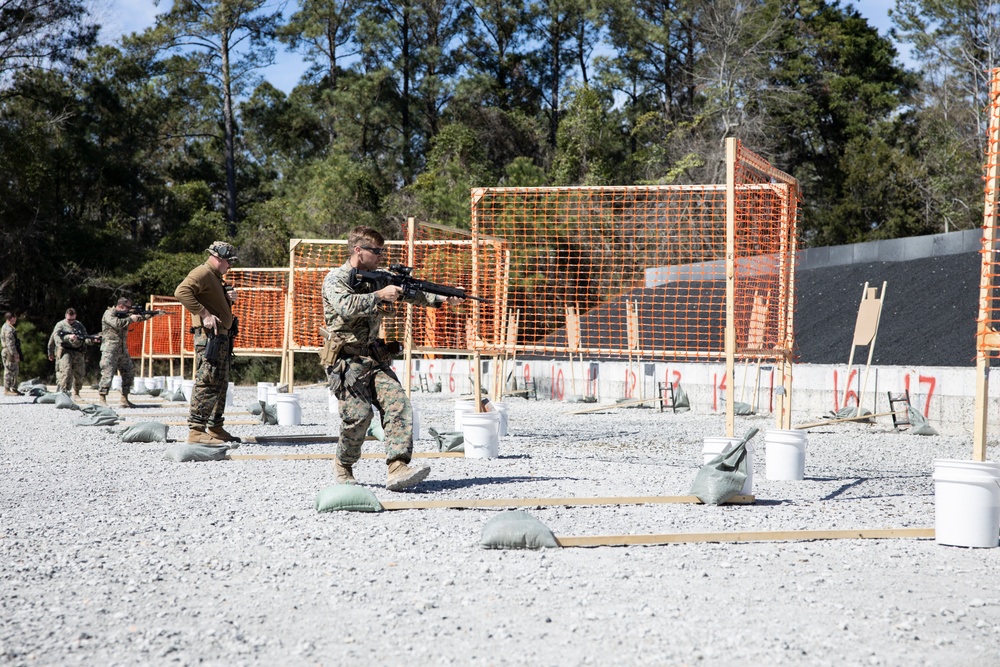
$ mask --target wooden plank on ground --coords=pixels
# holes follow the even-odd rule
[[[469,508],[527,507],[564,506],[658,504],[702,504],[696,496],[652,496],[650,497],[582,497],[546,498],[475,499],[395,501],[382,503],[383,509],[390,510],[448,508],[460,509]],[[737,495],[726,504],[753,504],[755,497],[751,495]]]
[[[231,460],[331,460],[336,458],[336,453],[302,453],[300,454],[232,454],[225,457]],[[464,457],[464,453],[460,452],[413,452],[412,458],[453,458]],[[361,457],[365,459],[385,459],[385,453],[362,453]]]
[[[760,541],[798,541],[844,539],[898,539],[935,538],[934,528],[898,528],[893,529],[819,530],[758,531],[736,532],[655,534],[639,535],[573,536],[557,536],[556,540],[563,547],[623,546],[689,543],[753,542]]]
[[[261,425],[260,420],[239,420],[233,421],[227,420],[224,425],[226,426],[245,425]],[[167,421],[165,422],[158,422],[169,426],[188,426],[188,421]],[[116,425],[123,426],[133,426],[140,422],[129,421],[127,422],[120,422]],[[132,414],[127,416],[132,417]]]
[[[804,424],[796,425],[791,428],[798,430],[817,427],[830,424],[858,421],[862,421],[872,419],[879,417],[890,416],[895,413],[891,412],[876,413],[851,417],[827,419],[820,421]]]
[[[647,398],[633,399],[613,404],[608,404],[567,413],[568,414],[575,415],[591,413],[603,411],[620,407],[624,407],[646,403],[657,402],[661,400],[659,397],[651,397]]]

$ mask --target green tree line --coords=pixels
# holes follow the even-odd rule
[[[989,68],[1000,66],[1000,10],[992,3],[969,0],[896,0],[893,33],[884,37],[849,5],[818,0],[303,0],[286,15],[264,0],[176,0],[148,30],[104,45],[83,0],[7,0],[0,9],[0,305],[17,311],[42,336],[71,304],[93,330],[104,308],[120,295],[169,294],[214,238],[228,239],[240,247],[243,266],[280,266],[287,261],[288,238],[338,238],[356,224],[369,224],[396,238],[406,216],[468,229],[470,186],[681,184],[724,182],[723,139],[733,135],[802,182],[804,200],[802,242],[806,245],[837,244],[972,228],[980,224]],[[262,77],[279,47],[295,50],[310,67],[288,95]],[[917,67],[905,67],[894,43],[906,45]]]

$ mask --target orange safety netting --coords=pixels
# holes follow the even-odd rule
[[[723,359],[726,306],[725,260],[727,243],[726,189],[724,185],[658,186],[475,189],[472,194],[473,241],[488,238],[501,241],[509,259],[509,290],[504,297],[507,317],[494,310],[497,300],[479,307],[476,332],[486,350],[554,354],[575,353],[614,358],[636,356],[666,360]],[[738,356],[787,359],[792,347],[793,274],[799,202],[796,181],[740,147],[735,170],[735,315]],[[472,263],[489,263],[473,254]],[[500,320],[515,325],[497,327]]]
[[[998,226],[1000,222],[998,203],[1000,196],[1000,67],[991,71],[990,102],[988,108],[988,128],[985,173],[985,190],[980,293],[980,307],[977,322],[977,348],[980,355],[988,358],[1000,355],[1000,335],[997,331],[1000,320],[1000,297],[996,292],[997,279],[1000,274],[1000,260],[998,256]]]

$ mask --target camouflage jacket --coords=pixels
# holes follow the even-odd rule
[[[8,322],[5,322],[0,329],[0,345],[10,353],[20,352],[15,328]]]
[[[347,262],[341,266],[333,269],[325,277],[323,288],[324,319],[328,330],[348,344],[355,343],[368,344],[378,339],[381,322],[386,312],[379,299],[372,293],[378,290],[374,284],[355,280],[355,269]],[[419,292],[411,298],[403,298],[402,301],[430,307],[438,307],[445,302],[434,295]]]
[[[131,316],[122,317],[118,317],[114,314],[116,309],[113,305],[104,314],[102,318],[101,345],[101,351],[116,350],[125,353],[127,352],[127,341],[129,329],[132,322]]]
[[[56,351],[74,351],[82,349],[85,343],[83,337],[87,336],[87,331],[83,324],[78,320],[71,323],[64,319],[56,324],[48,342],[48,352],[49,356],[56,356]],[[70,340],[70,334],[75,334],[80,337],[75,341]]]

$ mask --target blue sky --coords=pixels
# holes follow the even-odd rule
[[[153,24],[156,14],[168,9],[172,0],[164,0],[158,4],[150,0],[93,0],[94,14],[103,26],[102,37],[104,42],[113,42],[121,35],[140,31]],[[284,51],[279,45],[276,64],[264,71],[264,75],[273,85],[287,93],[296,85],[305,69],[305,65],[296,54]],[[885,34],[891,26],[888,16],[888,10],[894,6],[896,0],[845,0],[844,5],[853,5],[880,33]],[[295,5],[293,0],[286,5],[285,16],[293,12]]]

